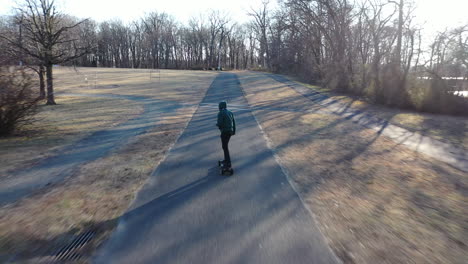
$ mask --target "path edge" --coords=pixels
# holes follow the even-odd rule
[[[98,263],[97,261],[102,255],[103,250],[106,245],[116,233],[120,227],[122,229],[121,224],[125,224],[125,220],[126,219],[122,218],[125,214],[127,212],[131,209],[137,200],[139,194],[147,184],[149,184],[152,179],[152,176],[157,174],[157,173],[160,168],[160,164],[165,161],[175,145],[178,142],[190,123],[191,123],[195,114],[199,110],[201,103],[206,96],[211,86],[213,85],[214,81],[219,73],[214,76],[213,80],[200,101],[196,106],[196,108],[189,119],[179,133],[176,138],[169,146],[164,154],[164,157],[160,159],[160,161],[156,164],[154,168],[151,172],[148,177],[142,185],[140,189],[136,192],[135,196],[125,211],[122,215],[118,217],[117,225],[106,240],[101,243],[96,249],[89,259],[90,263]]]
[[[243,94],[246,99],[248,106],[266,142],[267,147],[271,151],[276,162],[285,176],[289,184],[295,193],[306,210],[310,215],[314,224],[325,242],[326,246],[337,263],[344,264],[342,260],[338,257],[330,245],[330,241],[324,234],[318,224],[318,221],[316,216],[305,202],[304,198],[300,194],[296,185],[293,180],[289,171],[282,163],[282,161],[277,152],[276,148],[274,148],[271,140],[268,136],[259,122],[256,116],[252,107],[247,99],[247,96],[243,87],[238,78],[237,73],[235,73],[238,84]]]

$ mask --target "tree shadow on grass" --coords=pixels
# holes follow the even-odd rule
[[[119,221],[126,221],[130,220],[139,222],[143,225],[151,219],[150,223],[178,208],[189,202],[195,197],[211,188],[215,187],[220,182],[228,178],[219,175],[217,166],[209,169],[206,176],[162,195],[145,204],[134,209],[129,210],[119,217],[101,222],[90,222],[82,223],[79,227],[75,227],[66,232],[47,239],[39,239],[30,234],[24,233],[17,233],[7,241],[3,241],[2,248],[11,253],[3,255],[0,259],[4,263],[14,263],[22,261],[33,260],[39,263],[48,263],[48,261],[53,261],[61,249],[71,246],[70,250],[85,258],[90,258],[89,253],[93,251],[89,246],[95,247],[107,237],[110,231],[114,230]],[[94,232],[95,241],[90,241],[88,245],[81,248],[73,248],[72,245],[80,235],[89,231]],[[17,246],[22,244],[28,244],[28,251],[21,252],[21,248]],[[150,218],[144,218],[149,212],[153,216]],[[142,232],[141,236],[145,236]]]

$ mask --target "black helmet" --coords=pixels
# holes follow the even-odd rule
[[[228,108],[227,107],[227,102],[225,101],[221,101],[219,104],[219,110],[224,109]]]

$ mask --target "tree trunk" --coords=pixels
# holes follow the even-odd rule
[[[40,65],[42,66],[39,66],[39,71],[38,71],[40,86],[40,95],[39,97],[41,100],[46,98],[45,85],[44,70],[44,66]]]
[[[390,104],[402,107],[407,105],[407,99],[406,82],[402,68],[404,68],[402,64],[402,47],[403,25],[404,21],[403,17],[404,9],[404,0],[400,0],[399,5],[398,29],[397,34],[397,38],[396,57],[394,63],[393,70],[393,75],[397,78],[395,83],[396,87],[395,91],[391,95],[390,100]]]
[[[46,105],[56,105],[56,103],[54,99],[53,84],[52,68],[53,66],[52,64],[48,64],[47,66],[46,64],[46,68],[47,86],[47,101]]]
[[[396,64],[398,64],[398,67],[401,67],[401,55],[402,45],[403,25],[403,9],[404,1],[402,0],[400,0],[399,7],[398,29],[397,34],[397,43],[395,59],[396,59]]]

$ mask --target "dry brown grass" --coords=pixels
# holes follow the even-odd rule
[[[77,68],[63,67],[55,70],[56,78],[57,92],[79,93],[112,94],[132,95],[178,101],[190,101],[192,96],[194,101],[204,96],[204,93],[200,93],[199,84],[205,84],[207,79],[213,78],[217,73],[209,71],[152,70],[146,69],[129,69],[107,68]]]
[[[115,225],[118,218],[123,214],[136,193],[145,182],[149,175],[164,157],[167,150],[180,133],[191,116],[193,109],[187,108],[179,112],[176,117],[166,119],[151,131],[134,139],[128,145],[106,157],[89,163],[84,166],[74,175],[68,181],[43,191],[39,194],[22,200],[13,206],[0,209],[0,234],[2,238],[0,249],[10,255],[19,254],[18,260],[37,261],[45,260],[56,245],[63,244],[70,240],[74,235],[90,229],[97,229],[99,237],[87,251],[89,255],[109,233]]]
[[[73,97],[59,95],[56,100],[59,105],[53,106],[40,106],[37,122],[30,125],[14,137],[0,138],[0,156],[2,163],[0,170],[0,175],[6,176],[8,171],[34,164],[37,161],[53,154],[58,150],[96,131],[112,127],[140,114],[143,110],[141,104],[130,100],[107,98]],[[215,73],[205,72],[161,70],[161,79],[150,78],[149,70],[112,69],[104,68],[76,68],[63,67],[55,70],[55,88],[57,93],[78,93],[131,95],[142,96],[158,99],[197,104],[204,95],[204,91],[209,85]],[[93,82],[95,76],[97,76],[96,88]],[[89,79],[87,85],[85,78]]]
[[[2,165],[0,168],[0,178],[7,175],[8,171],[32,165],[37,161],[53,154],[57,150],[103,128],[108,128],[124,122],[142,112],[143,109],[141,105],[128,100],[79,97],[57,97],[57,106],[40,106],[36,122],[27,126],[19,133],[13,137],[4,138],[0,138],[0,156],[2,159]]]
[[[50,259],[49,253],[58,247],[67,243],[78,233],[91,229],[96,230],[97,236],[84,250],[84,258],[80,263],[86,263],[86,259],[94,250],[110,233],[116,225],[116,221],[125,211],[137,192],[165,155],[168,149],[183,130],[195,110],[194,106],[186,106],[174,112],[161,114],[155,127],[145,133],[134,138],[127,144],[113,151],[105,157],[86,164],[61,183],[43,189],[33,195],[6,206],[0,209],[0,263],[14,258],[16,263],[47,263]],[[40,128],[33,127],[42,133],[29,132],[12,138],[4,139],[0,143],[9,148],[1,148],[2,172],[12,168],[27,166],[42,158],[54,154],[56,150],[70,144],[92,132],[110,127],[140,113],[142,109],[141,105],[132,101],[117,99],[78,97],[59,97],[58,106],[44,107],[40,113],[43,117]],[[97,69],[103,73],[101,81],[115,88],[98,88],[91,90],[76,83],[77,74],[69,69],[57,70],[57,92],[139,95],[157,99],[198,104],[216,74],[185,71],[170,71],[164,76],[171,76],[165,80],[161,71],[161,81],[156,83],[145,79],[146,74],[123,69]],[[78,69],[83,73],[94,69]],[[3,161],[8,161],[8,168],[4,168]],[[20,151],[29,154],[19,156]]]
[[[265,108],[291,102],[295,105],[310,104],[305,98],[298,96],[294,90],[273,80],[257,79],[253,73],[243,73],[240,78],[250,105],[266,107],[254,112],[266,132],[278,154],[282,163],[288,170],[295,186],[315,216],[321,229],[335,252],[346,263],[463,263],[468,257],[467,239],[468,237],[466,208],[468,208],[468,175],[443,163],[412,151],[375,132],[333,115],[324,114],[319,111],[310,113],[297,111],[272,111]]]
[[[390,124],[396,125],[406,129],[412,132],[417,132],[421,134],[438,140],[443,142],[452,144],[456,146],[462,146],[468,150],[468,118],[454,116],[435,114],[422,113],[413,111],[385,107],[371,104],[356,97],[352,97],[338,94],[331,92],[330,89],[308,84],[300,81],[297,77],[285,76],[287,78],[315,91],[327,94],[330,98],[355,109],[359,110],[363,110],[385,120],[388,120]]]

